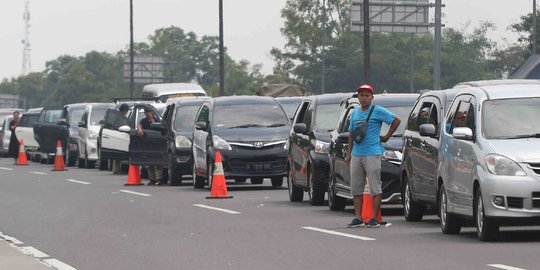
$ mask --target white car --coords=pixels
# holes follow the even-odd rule
[[[98,158],[98,152],[97,141],[100,129],[100,121],[104,119],[106,111],[113,104],[109,103],[90,103],[85,106],[85,111],[81,119],[79,120],[78,125],[79,129],[78,144],[79,153],[78,160],[79,167],[94,168]]]
[[[2,156],[7,156],[8,153],[10,140],[11,132],[9,128],[9,123],[12,119],[12,115],[10,114],[6,114],[4,115],[0,114],[0,125],[1,123],[0,130],[0,141],[1,145],[0,146],[0,150],[2,154]]]
[[[24,146],[29,158],[34,161],[39,161],[40,157],[39,144],[36,140],[34,135],[33,126],[34,122],[36,122],[39,117],[42,108],[38,108],[34,109],[30,109],[21,116],[20,122],[15,131],[16,136],[19,141],[24,140]]]

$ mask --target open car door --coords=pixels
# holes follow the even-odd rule
[[[120,126],[129,126],[134,129],[134,127],[130,125],[127,117],[120,111],[113,109],[108,109],[106,113],[101,133],[100,158],[105,159],[124,160],[128,160],[129,156],[128,155],[130,137],[129,133],[119,131]]]
[[[130,132],[129,155],[130,165],[142,165],[146,166],[151,165],[167,166],[167,131],[165,123],[159,121],[158,126],[144,130],[144,136],[137,136],[138,123],[144,118],[144,108],[146,107],[151,109],[155,117],[162,121],[162,119],[158,111],[152,105],[135,105],[129,120],[133,127]]]
[[[40,152],[45,153],[56,153],[57,141],[61,139],[62,149],[65,154],[67,142],[69,135],[69,125],[65,119],[64,107],[45,107],[41,112],[37,121],[33,124],[34,136],[40,147]]]

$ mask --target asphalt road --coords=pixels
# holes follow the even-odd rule
[[[261,185],[228,183],[229,193],[235,198],[220,200],[208,200],[209,190],[194,190],[189,179],[181,187],[159,186],[125,186],[127,175],[113,175],[107,171],[69,167],[66,172],[51,172],[52,166],[32,163],[28,166],[13,166],[12,159],[0,159],[0,232],[16,239],[44,254],[43,260],[57,260],[60,269],[272,269],[415,269],[539,269],[537,256],[540,252],[540,227],[503,228],[498,241],[489,243],[478,242],[473,227],[466,227],[460,235],[442,235],[436,216],[426,216],[423,222],[411,223],[406,222],[399,207],[384,207],[383,220],[392,223],[392,227],[347,229],[346,225],[353,217],[352,206],[341,212],[332,212],[325,206],[311,206],[308,202],[294,203],[289,202],[286,188],[272,189],[268,179]]]

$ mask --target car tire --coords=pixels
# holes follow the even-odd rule
[[[250,180],[251,184],[263,184],[264,180],[264,178],[262,177],[251,177]]]
[[[91,169],[95,168],[95,163],[97,162],[89,160],[88,158],[88,154],[86,153],[88,153],[86,150],[85,159],[85,164],[87,169]]]
[[[330,210],[335,211],[342,211],[345,209],[346,205],[346,199],[337,195],[336,188],[335,189],[336,180],[335,175],[331,170],[330,172],[330,179],[328,187],[328,205]]]
[[[317,181],[314,181],[310,167],[308,167],[308,196],[310,200],[311,205],[316,205],[316,206],[325,204],[324,203],[325,195],[326,192],[323,184]]]
[[[76,160],[76,154],[75,156],[71,154],[69,150],[67,151],[66,152],[66,165],[69,167],[75,166]]]
[[[296,187],[292,182],[292,171],[289,167],[287,175],[287,182],[289,198],[291,202],[299,202],[303,201],[304,191],[300,188]]]
[[[100,146],[99,149],[98,166],[98,170],[108,170],[109,164],[108,160],[102,158],[102,151]]]
[[[205,181],[204,177],[202,177],[196,174],[196,170],[195,163],[194,161],[193,168],[192,176],[193,178],[193,187],[196,189],[200,189],[204,188]]]
[[[484,241],[491,241],[495,239],[499,232],[500,225],[496,220],[486,217],[483,204],[482,195],[479,187],[475,194],[474,203],[474,218],[476,226],[477,236],[479,240]]]
[[[179,165],[176,161],[176,160],[172,154],[173,153],[169,153],[168,158],[168,165],[167,170],[169,182],[171,186],[178,186],[182,184],[182,173]]]
[[[408,180],[407,176],[404,176],[403,183],[403,190],[402,195],[403,209],[404,215],[406,220],[411,222],[416,221],[421,221],[423,217],[424,211],[423,207],[419,204],[413,201],[411,188]]]
[[[448,213],[448,201],[444,185],[441,185],[439,192],[439,200],[438,198],[439,205],[440,221],[440,225],[441,229],[444,234],[458,234],[460,231],[462,226],[461,221],[457,216],[451,213]]]
[[[283,184],[283,176],[273,176],[275,177],[271,177],[271,183],[273,187],[281,187]]]

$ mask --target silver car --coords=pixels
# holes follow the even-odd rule
[[[441,132],[438,176],[439,182],[438,203],[442,233],[459,233],[463,219],[472,219],[476,225],[478,238],[484,241],[493,239],[497,236],[500,225],[540,224],[540,81],[532,80],[500,80],[463,83],[456,87],[462,89],[456,96],[447,114]]]

